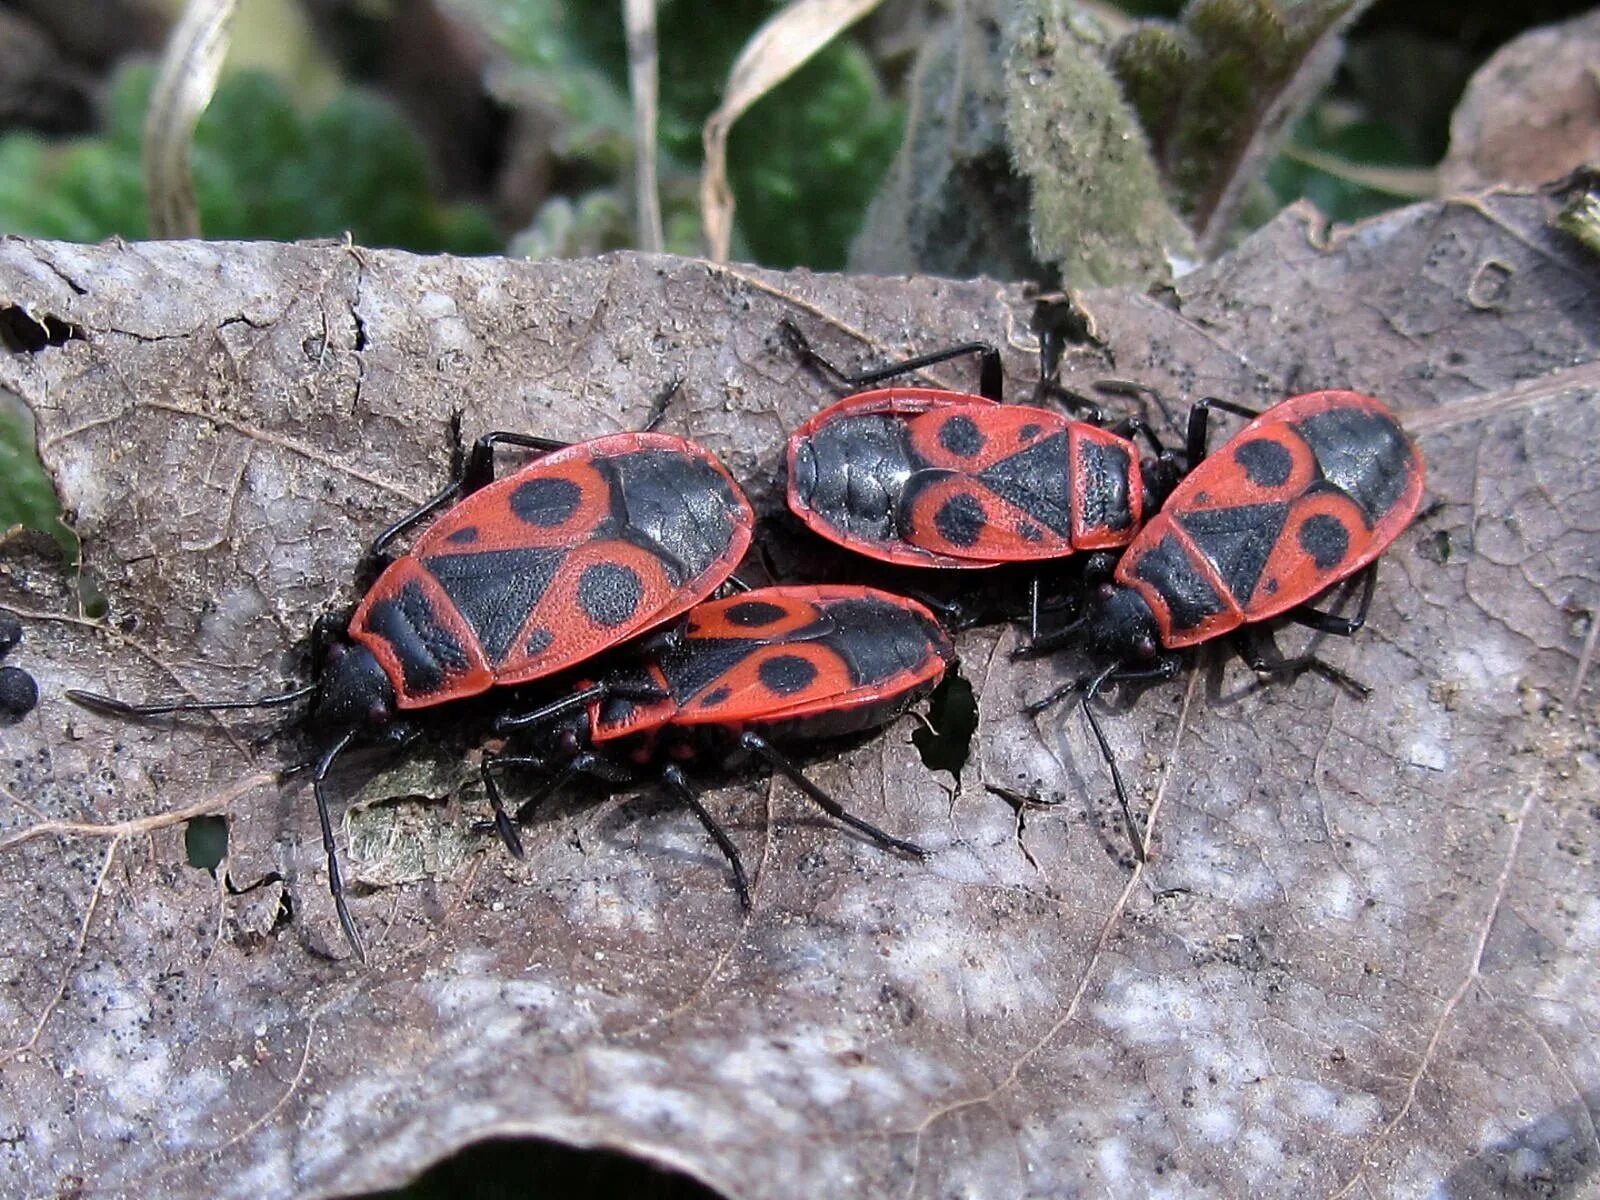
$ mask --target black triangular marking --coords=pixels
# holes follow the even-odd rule
[[[473,628],[491,666],[503,663],[529,616],[550,585],[568,552],[564,547],[511,549],[435,555],[422,562]]]
[[[997,495],[1065,538],[1070,538],[1072,530],[1071,473],[1067,434],[1059,433],[1043,439],[1027,449],[996,462],[976,475],[977,479]]]
[[[1179,513],[1176,518],[1200,551],[1212,562],[1235,599],[1242,606],[1248,605],[1274,547],[1283,530],[1289,511],[1288,503],[1268,503]]]

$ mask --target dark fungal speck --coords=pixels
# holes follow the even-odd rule
[[[0,611],[0,658],[4,656],[22,640],[23,631],[20,623],[16,617],[9,613]]]
[[[0,667],[0,722],[18,721],[36,706],[39,696],[37,683],[29,673],[15,666]]]

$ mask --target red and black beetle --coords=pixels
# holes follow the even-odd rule
[[[979,396],[928,388],[894,387],[849,396],[812,417],[791,434],[787,452],[789,508],[812,530],[863,555],[900,565],[972,569],[1059,558],[1081,551],[1120,548],[1133,538],[1154,498],[1148,496],[1138,449],[1129,439],[1100,426],[1037,407],[999,404]]]
[[[1391,410],[1375,398],[1346,390],[1325,390],[1292,397],[1261,413],[1218,401],[1203,402],[1192,412],[1188,439],[1191,469],[1158,513],[1136,534],[1081,620],[1031,649],[1080,640],[1110,663],[1089,679],[1075,681],[1028,707],[1034,714],[1081,689],[1084,710],[1106,756],[1131,828],[1125,790],[1089,702],[1106,683],[1172,678],[1184,649],[1228,634],[1253,670],[1279,676],[1316,668],[1351,686],[1360,685],[1312,656],[1283,659],[1259,623],[1282,617],[1325,633],[1348,636],[1363,626],[1373,593],[1378,557],[1414,519],[1422,498],[1426,471],[1420,452]],[[1204,454],[1208,408],[1221,407],[1255,418],[1214,455]],[[1337,583],[1362,571],[1366,573],[1357,613],[1349,618],[1316,609],[1312,604]]]
[[[388,562],[355,610],[344,636],[327,644],[312,682],[284,694],[246,701],[131,704],[94,693],[70,690],[69,697],[95,710],[120,716],[272,706],[313,698],[306,724],[324,744],[313,767],[313,784],[335,903],[343,930],[358,956],[363,949],[345,903],[323,783],[338,755],[359,736],[399,742],[414,732],[403,715],[548,676],[680,615],[726,582],[750,544],[755,517],[739,486],[713,454],[682,438],[658,433],[622,433],[572,445],[498,431],[478,439],[458,477],[433,498],[380,535],[367,556],[381,562],[393,539],[461,496],[403,555]],[[495,481],[494,448],[502,443],[537,450],[543,456]]]
[[[638,655],[598,680],[538,710],[500,720],[501,729],[535,728],[545,744],[539,754],[485,756],[481,774],[501,833],[520,857],[520,843],[501,797],[495,774],[508,766],[561,766],[515,814],[523,822],[542,801],[583,774],[619,783],[654,774],[699,819],[730,863],[741,903],[750,906],[746,874],[732,842],[701,803],[681,764],[709,758],[719,765],[754,758],[783,773],[826,813],[887,847],[921,857],[921,847],[889,835],[850,813],[808,779],[774,742],[808,742],[863,732],[886,725],[936,686],[955,657],[951,639],[931,613],[916,601],[861,586],[784,586],[756,590],[700,604],[689,611],[680,627],[651,639]]]
[[[918,387],[888,387],[848,396],[809,419],[792,433],[787,446],[787,498],[790,509],[803,523],[828,540],[875,559],[904,566],[979,569],[1014,563],[1044,563],[1081,552],[1115,550],[1126,545],[1179,479],[1178,463],[1142,421],[1128,420],[1108,428],[1092,403],[1054,383],[1055,357],[1042,335],[1039,395],[1056,395],[1077,410],[1087,410],[1088,419],[1072,419],[1051,408],[1002,404],[999,351],[985,343],[968,343],[857,375],[846,375],[814,351],[795,327],[785,324],[785,335],[803,359],[852,387],[868,385],[960,355],[980,355],[980,395]],[[1147,440],[1154,456],[1142,459],[1135,435]]]

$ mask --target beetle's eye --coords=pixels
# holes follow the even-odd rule
[[[563,751],[575,754],[579,748],[579,740],[577,731],[570,727],[562,730],[557,741]]]
[[[1135,644],[1135,652],[1140,659],[1147,661],[1153,659],[1157,652],[1154,640],[1147,636],[1143,636]]]
[[[380,701],[375,701],[368,707],[368,721],[371,726],[378,729],[384,728],[390,723],[393,714],[389,706]]]
[[[1115,585],[1110,581],[1105,581],[1098,585],[1096,593],[1100,602],[1105,603],[1111,600],[1116,590]]]

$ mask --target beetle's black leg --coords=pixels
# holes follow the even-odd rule
[[[1042,403],[1046,397],[1055,399],[1081,420],[1100,427],[1106,424],[1106,415],[1102,407],[1093,399],[1049,379],[1041,379],[1035,389],[1035,403]]]
[[[847,373],[816,351],[805,336],[793,322],[786,319],[779,323],[791,347],[803,362],[833,377],[837,382],[854,389],[863,388],[901,375],[908,374],[966,355],[975,354],[979,356],[979,395],[996,402],[1003,401],[1003,374],[1000,353],[993,344],[977,341],[964,343],[910,358],[868,371],[855,374]]]
[[[1213,397],[1205,397],[1192,406],[1189,413],[1185,445],[1185,463],[1187,470],[1192,471],[1206,457],[1209,437],[1209,418],[1212,410],[1221,410],[1248,419],[1255,419],[1261,415],[1261,411],[1230,401]]]
[[[1340,669],[1311,654],[1288,657],[1282,655],[1268,630],[1258,625],[1246,625],[1233,635],[1233,643],[1237,652],[1250,668],[1258,674],[1270,678],[1296,676],[1307,671],[1315,671],[1362,699],[1370,697],[1371,688]]]
[[[1174,654],[1161,657],[1150,667],[1128,667],[1118,664],[1096,676],[1081,677],[1057,688],[1046,696],[1025,706],[1023,711],[1030,716],[1036,716],[1077,693],[1092,686],[1097,693],[1107,683],[1167,681],[1176,676],[1180,663],[1179,656]]]
[[[1285,615],[1291,620],[1317,631],[1338,636],[1350,636],[1361,629],[1366,621],[1374,594],[1378,563],[1375,559],[1363,572],[1361,597],[1355,614],[1348,618],[1316,609],[1308,604],[1292,609]]]
[[[1138,861],[1142,863],[1148,861],[1144,839],[1133,816],[1131,805],[1117,762],[1091,703],[1102,684],[1115,673],[1115,668],[1107,670],[1090,682],[1082,698],[1081,707],[1109,769],[1130,840]]]
[[[313,776],[313,790],[328,867],[329,888],[341,927],[356,958],[364,964],[366,960],[366,953],[354,921],[347,907],[332,823],[324,787],[324,782],[338,756],[350,743],[355,735],[353,730],[345,733],[326,750],[316,764]]]
[[[65,694],[67,698],[93,711],[119,717],[139,717],[175,713],[225,711],[280,706],[315,695],[319,685],[312,683],[295,688],[287,692],[253,699],[232,701],[180,701],[134,704],[109,696],[77,689],[66,689]]]
[[[605,700],[611,693],[611,687],[605,683],[599,683],[569,694],[538,708],[519,714],[503,714],[495,719],[494,726],[497,733],[541,724],[572,711],[586,707],[591,702]]]
[[[696,816],[730,864],[741,907],[748,910],[752,907],[747,878],[737,848],[710,812],[701,803],[694,788],[677,765],[671,764],[663,768],[661,777],[671,791]]]
[[[927,857],[927,851],[914,843],[893,837],[870,823],[853,815],[824,791],[808,779],[794,763],[758,734],[746,731],[741,737],[740,742],[743,748],[766,761],[769,765],[783,774],[828,815],[876,841],[881,845],[921,859]]]
[[[642,428],[643,432],[654,431],[665,418],[668,407],[673,399],[682,388],[685,381],[683,376],[677,376],[652,402],[648,417]]]
[[[1046,697],[1027,706],[1025,710],[1029,715],[1036,715],[1077,692],[1082,691],[1081,707],[1111,773],[1114,787],[1136,856],[1141,863],[1148,860],[1143,838],[1133,817],[1130,800],[1109,742],[1090,703],[1107,683],[1146,682],[1171,679],[1176,675],[1180,662],[1179,655],[1164,656],[1149,667],[1128,667],[1115,662],[1095,676],[1076,680],[1056,690]]]
[[[1040,633],[1037,626],[1037,613],[1035,612],[1031,624],[1029,641],[1012,649],[1009,656],[1014,662],[1044,657],[1072,644],[1087,621],[1083,616],[1077,617],[1060,626],[1047,632]]]
[[[1110,431],[1130,440],[1141,436],[1149,446],[1158,461],[1170,457],[1170,453],[1150,425],[1139,417],[1128,417],[1110,426]]]
[[[546,779],[531,796],[518,807],[512,819],[518,825],[526,823],[541,804],[581,775],[588,773],[597,763],[597,756],[585,750],[568,761],[560,771]],[[532,756],[498,756],[495,760],[497,766],[510,765],[545,766],[547,760]],[[499,831],[499,811],[493,827]],[[493,776],[484,774],[486,784]],[[495,800],[492,793],[491,804]]]
[[[497,756],[486,753],[480,763],[480,776],[494,815],[492,821],[475,823],[474,830],[484,826],[496,831],[512,856],[520,860],[526,856],[515,824],[505,808],[500,790],[495,777],[495,769],[504,763],[517,764],[533,761],[543,765],[542,760],[530,760],[525,756]]]

